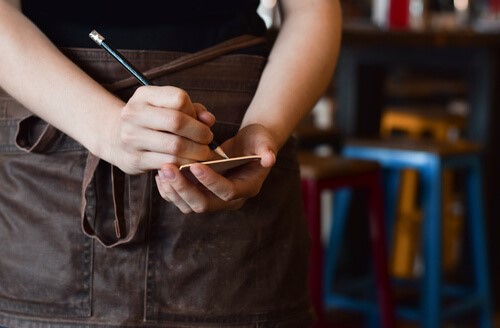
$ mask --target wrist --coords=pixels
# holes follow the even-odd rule
[[[82,125],[81,133],[85,135],[82,144],[94,155],[109,162],[112,162],[112,157],[114,146],[113,146],[116,141],[116,136],[118,132],[120,112],[123,105],[123,103],[118,103],[106,107],[108,108],[99,108],[91,117],[85,125]]]

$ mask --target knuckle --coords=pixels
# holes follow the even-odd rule
[[[246,200],[244,199],[242,199],[234,202],[232,207],[230,208],[233,210],[237,210],[241,208],[242,208],[245,203]]]
[[[180,112],[174,112],[173,115],[170,116],[168,124],[173,132],[178,132],[182,127],[184,123],[184,121],[183,117]]]
[[[205,157],[208,161],[208,159],[212,158],[214,151],[209,147],[205,147],[204,150],[205,148],[204,159]]]
[[[204,131],[199,131],[203,133],[202,136],[201,136],[204,142],[209,143],[214,140],[214,135],[210,128],[205,126],[203,130]]]
[[[133,98],[144,98],[146,95],[148,91],[149,90],[145,87],[147,86],[139,86],[134,93]]]
[[[257,196],[259,194],[261,187],[260,185],[258,188],[256,188],[253,190],[249,192],[248,198],[251,198]]]
[[[180,207],[182,208],[179,208],[182,213],[185,214],[190,214],[194,211],[192,209],[184,207]]]
[[[141,167],[142,161],[142,157],[140,154],[134,153],[136,154],[130,154],[128,157],[127,161],[128,161],[130,166],[134,168],[138,169]]]
[[[229,189],[220,195],[222,200],[227,202],[231,201],[235,199],[235,191],[233,189]]]
[[[136,135],[125,130],[122,130],[120,136],[121,143],[125,145],[129,145],[133,144],[136,139]]]
[[[196,213],[201,214],[199,213],[204,213],[208,211],[209,207],[208,203],[204,201],[205,202],[202,202],[192,206],[192,210]]]
[[[128,105],[124,107],[122,111],[120,113],[120,119],[125,122],[129,122],[133,121],[135,116],[135,112],[132,105],[128,104]]]
[[[207,160],[211,158],[213,155],[213,151],[207,146],[205,147],[200,147],[200,150],[197,150],[197,152],[201,159],[202,158],[203,158]]]
[[[171,191],[163,189],[163,192],[162,197],[167,200],[170,201],[174,202],[175,200],[175,195],[173,195]]]
[[[168,142],[167,146],[170,150],[170,153],[176,155],[181,154],[184,148],[184,145],[182,141],[179,137],[174,137]]]
[[[187,105],[190,101],[189,97],[186,91],[181,89],[177,89],[173,92],[172,99],[173,105],[177,108],[181,108]]]
[[[193,103],[193,106],[197,109],[199,110],[197,111],[208,111],[206,107],[203,104],[199,103]]]

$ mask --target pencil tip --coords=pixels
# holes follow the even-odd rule
[[[230,158],[225,154],[225,153],[220,146],[217,147],[213,150],[219,155],[226,159]]]

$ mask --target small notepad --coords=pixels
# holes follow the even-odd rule
[[[248,156],[244,156],[225,159],[216,160],[201,162],[197,162],[208,166],[212,169],[220,174],[222,174],[227,171],[231,169],[247,163],[255,161],[260,161],[261,157],[257,155],[252,155]],[[195,163],[191,163],[180,166],[181,171],[185,170],[189,170],[189,167]]]

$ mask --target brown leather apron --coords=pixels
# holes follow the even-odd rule
[[[278,154],[277,161],[258,195],[248,200],[241,210],[202,214],[184,214],[161,198],[154,183],[153,173],[130,176],[90,154],[78,143],[39,119],[0,89],[0,327],[196,327],[214,326],[237,327],[307,327],[312,319],[306,283],[309,240],[301,206],[299,176],[294,143],[291,139]],[[203,103],[218,119],[212,131],[220,143],[236,134],[246,109],[255,92],[265,61],[263,57],[225,53],[260,41],[242,37],[195,54],[184,54],[160,51],[123,51],[124,55],[157,85],[171,85],[186,89],[193,101]],[[100,49],[63,49],[65,53],[90,75],[123,99],[128,99],[138,85],[122,67]]]

